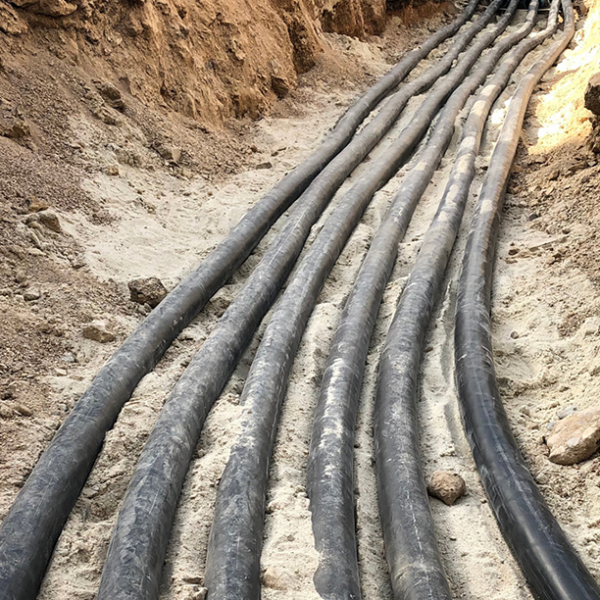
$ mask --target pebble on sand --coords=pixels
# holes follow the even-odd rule
[[[549,458],[553,463],[564,465],[571,465],[587,459],[595,453],[600,442],[600,406],[575,412],[559,421],[554,427],[546,440],[547,445],[550,451]]]
[[[105,322],[101,320],[96,320],[84,328],[82,333],[84,338],[96,341],[102,343],[107,343],[115,340],[115,335],[113,332],[109,331]]]
[[[134,302],[141,304],[149,304],[153,309],[162,301],[167,294],[167,290],[161,281],[156,277],[150,277],[146,278],[141,278],[133,280],[128,283],[128,287],[130,292],[130,299]]]
[[[439,499],[449,506],[453,505],[457,499],[463,496],[466,492],[466,485],[464,479],[459,475],[455,473],[444,471],[435,471],[432,475],[427,490],[429,495]]]

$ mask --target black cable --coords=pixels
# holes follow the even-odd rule
[[[480,193],[467,244],[459,286],[456,314],[455,351],[457,385],[465,430],[488,498],[502,532],[536,597],[542,600],[599,600],[600,589],[578,556],[547,506],[528,469],[512,434],[496,382],[490,328],[490,307],[494,257],[502,203],[510,170],[516,151],[527,105],[535,85],[568,45],[574,34],[574,17],[570,0],[563,0],[564,31],[522,79],[511,102]]]

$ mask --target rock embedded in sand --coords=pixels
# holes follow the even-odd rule
[[[31,213],[37,213],[49,209],[49,205],[44,201],[36,198],[32,198],[29,202],[28,211]]]
[[[546,441],[550,451],[549,460],[557,464],[568,465],[577,463],[587,459],[597,450],[600,442],[600,406],[579,411],[559,421],[552,430]]]
[[[201,576],[197,575],[186,575],[182,577],[182,581],[186,583],[193,584],[201,584],[203,583],[203,579]]]
[[[125,109],[125,104],[122,98],[120,90],[113,84],[109,82],[104,82],[99,88],[100,93],[108,103],[111,106],[116,109],[121,111]]]
[[[95,341],[102,343],[107,343],[115,340],[115,334],[108,329],[106,323],[101,320],[95,320],[83,329],[83,337]]]
[[[49,210],[43,210],[36,213],[40,223],[52,231],[56,233],[61,233],[62,230],[58,216],[53,211]]]
[[[164,145],[160,145],[156,148],[158,152],[163,159],[177,163],[180,161],[182,152],[181,149],[171,146]]]
[[[72,258],[71,258],[70,262],[73,269],[80,269],[86,266],[86,261],[84,256],[82,255],[78,255]]]
[[[262,582],[265,587],[277,590],[284,591],[289,588],[289,577],[283,569],[276,565],[271,565],[265,570],[262,577]]]
[[[593,113],[597,116],[600,116],[600,73],[597,73],[591,77],[588,83],[584,96],[585,108]]]
[[[257,164],[256,168],[257,170],[270,169],[274,166],[273,165],[271,162],[267,161],[265,162],[264,162]]]
[[[38,290],[28,290],[24,292],[23,297],[25,301],[30,302],[39,299],[41,294]]]
[[[168,293],[165,287],[157,277],[149,277],[147,278],[141,278],[133,280],[128,283],[128,287],[130,292],[130,298],[132,301],[143,305],[148,303],[153,309],[161,302]]]
[[[455,501],[466,493],[466,485],[464,479],[459,475],[455,473],[444,471],[437,471],[432,474],[431,479],[427,488],[429,495],[439,499],[449,506],[453,505]]]
[[[25,222],[29,227],[34,228],[41,229],[40,225],[42,225],[46,228],[56,233],[61,233],[62,230],[59,219],[56,213],[51,210],[45,209],[40,209],[40,210],[33,212],[26,217]]]
[[[33,415],[33,411],[28,407],[24,405],[20,404],[14,407],[15,410],[21,415],[26,417],[30,417]]]
[[[271,75],[271,86],[276,95],[280,98],[284,97],[290,92],[291,88],[290,83],[287,78],[276,75]]]

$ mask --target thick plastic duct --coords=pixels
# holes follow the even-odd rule
[[[329,218],[291,281],[272,315],[248,377],[241,400],[245,407],[241,434],[233,448],[220,485],[210,542],[206,574],[206,584],[210,600],[228,598],[258,598],[260,591],[259,570],[265,495],[269,460],[276,429],[279,410],[287,385],[287,379],[303,332],[317,296],[329,272],[376,190],[396,172],[426,130],[441,104],[459,84],[483,51],[501,32],[510,19],[510,15],[484,35],[465,55],[452,72],[435,86],[411,122],[382,156],[372,164],[369,172],[362,177],[344,197]]]
[[[574,16],[570,0],[563,0],[564,31],[522,79],[511,102],[480,193],[466,248],[457,301],[455,341],[455,355],[459,396],[465,429],[482,481],[500,528],[536,597],[545,600],[599,600],[600,589],[576,553],[542,497],[525,463],[510,429],[495,378],[490,327],[490,306],[494,257],[502,203],[510,170],[516,151],[527,105],[535,85],[568,45],[574,33]]]
[[[315,580],[317,590],[325,600],[360,597],[354,518],[353,450],[355,421],[369,343],[384,290],[396,258],[398,244],[406,229],[413,211],[439,163],[454,132],[454,121],[468,97],[495,67],[499,57],[531,32],[537,12],[537,0],[530,4],[527,20],[520,29],[502,39],[481,61],[448,101],[426,147],[398,191],[365,259],[341,317],[324,374],[314,425],[308,469],[308,487],[316,545],[320,558]],[[414,469],[399,464],[394,449],[399,433],[395,428],[395,414],[389,415],[391,403],[379,402],[376,420],[378,434],[385,433],[384,443],[378,445],[378,463],[379,482],[391,478],[394,485],[380,486],[379,493],[386,546],[395,595],[399,598],[448,597],[449,592],[438,556],[429,515],[427,498],[420,480],[407,479],[404,475],[414,475]],[[527,41],[521,43],[500,66],[502,76],[494,76],[498,94],[521,59],[533,46]],[[406,519],[393,518],[394,514],[406,508]],[[465,168],[459,151],[457,166]],[[402,386],[396,381],[394,400]],[[384,360],[382,375],[390,364]],[[420,502],[415,510],[414,494]],[[492,95],[490,83],[485,89]],[[403,460],[415,457],[401,455]],[[509,13],[517,6],[514,2]]]
[[[248,256],[274,222],[302,193],[329,161],[347,145],[359,125],[374,107],[434,48],[457,31],[473,14],[478,0],[472,0],[457,19],[431,36],[420,48],[408,54],[385,76],[364,94],[345,114],[315,153],[288,175],[257,203],[215,251],[154,310],[105,365],[66,420],[31,474],[0,529],[0,599],[5,600],[23,600],[34,596],[39,586],[57,539],[99,452],[105,435],[142,377],[156,364],[173,340]]]

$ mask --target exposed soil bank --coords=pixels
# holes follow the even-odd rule
[[[33,54],[31,61],[36,66],[44,63],[44,55],[37,57],[38,52],[48,51],[62,61],[82,69],[91,76],[112,82],[120,89],[146,105],[161,106],[207,124],[221,123],[226,118],[248,115],[254,118],[297,85],[297,76],[313,67],[323,53],[332,54],[322,33],[338,33],[362,38],[371,34],[381,34],[386,24],[386,0],[255,0],[244,2],[206,0],[200,3],[187,0],[1,0],[0,5],[0,32],[4,32],[0,47],[7,46],[13,55]]]

